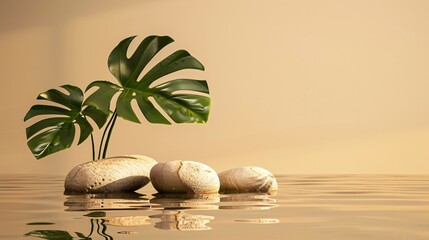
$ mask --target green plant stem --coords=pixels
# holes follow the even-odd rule
[[[109,131],[105,142],[104,147],[102,158],[105,158],[106,156],[109,143],[112,131],[115,124],[117,117],[117,115],[116,110],[112,117],[113,120],[109,128]]]
[[[91,139],[92,151],[92,159],[94,162],[95,158],[95,151],[94,140],[92,132],[90,135]]]
[[[102,148],[107,131],[110,127],[111,124],[113,120],[115,115],[116,115],[116,110],[115,110],[108,122],[103,132],[99,147],[98,155],[97,159],[100,159],[101,157],[102,152]]]

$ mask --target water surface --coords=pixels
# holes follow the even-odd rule
[[[0,239],[202,239],[295,239],[324,239],[407,240],[429,240],[429,175],[277,175],[279,190],[277,195],[255,194],[204,195],[155,195],[156,191],[149,185],[134,194],[63,195],[63,177],[44,175],[0,175]]]

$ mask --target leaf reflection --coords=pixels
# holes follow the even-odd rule
[[[47,239],[64,240],[72,240],[73,238],[73,236],[68,232],[60,230],[35,230],[25,234],[25,236],[29,236],[36,237],[43,239]],[[79,239],[83,239],[85,238],[81,238]]]
[[[79,239],[88,240],[92,239],[91,236],[95,233],[107,240],[113,240],[113,237],[106,233],[107,229],[106,223],[105,225],[106,220],[104,219],[91,218],[90,221],[91,226],[90,233],[86,235],[80,232],[69,233],[69,232],[62,230],[34,230],[30,232],[25,234],[25,236],[37,237],[38,238],[52,240],[68,240]],[[93,212],[84,216],[99,216],[103,215],[106,216],[106,212]]]

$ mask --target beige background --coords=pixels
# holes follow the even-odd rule
[[[242,165],[258,165],[277,173],[429,173],[429,1],[391,0],[349,1],[345,0],[281,1],[220,0],[212,1],[162,1],[146,0],[114,1],[0,0],[0,65],[2,86],[1,103],[0,173],[49,173],[66,174],[74,165],[91,160],[90,141],[37,162],[26,145],[24,116],[39,92],[68,83],[85,88],[91,81],[99,79],[115,81],[107,69],[107,56],[120,40],[131,35],[138,35],[138,41],[151,34],[171,35],[177,41],[163,52],[164,56],[177,48],[186,48],[206,66],[206,72],[184,72],[175,76],[191,76],[208,80],[213,104],[209,123],[205,125],[182,125],[166,126],[152,125],[145,122],[141,125],[119,121],[114,133],[109,154],[114,155],[133,153],[148,155],[160,161],[186,159],[204,162],[219,171]]]

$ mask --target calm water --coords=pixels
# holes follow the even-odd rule
[[[150,185],[133,194],[89,195],[63,195],[63,177],[40,175],[1,175],[0,180],[0,239],[86,239],[139,239],[259,239],[292,239],[296,240],[313,239],[345,240],[349,239],[382,240],[429,240],[429,175],[277,175],[280,190],[276,196],[260,194],[205,195],[197,196],[168,196],[152,195],[156,192]]]

